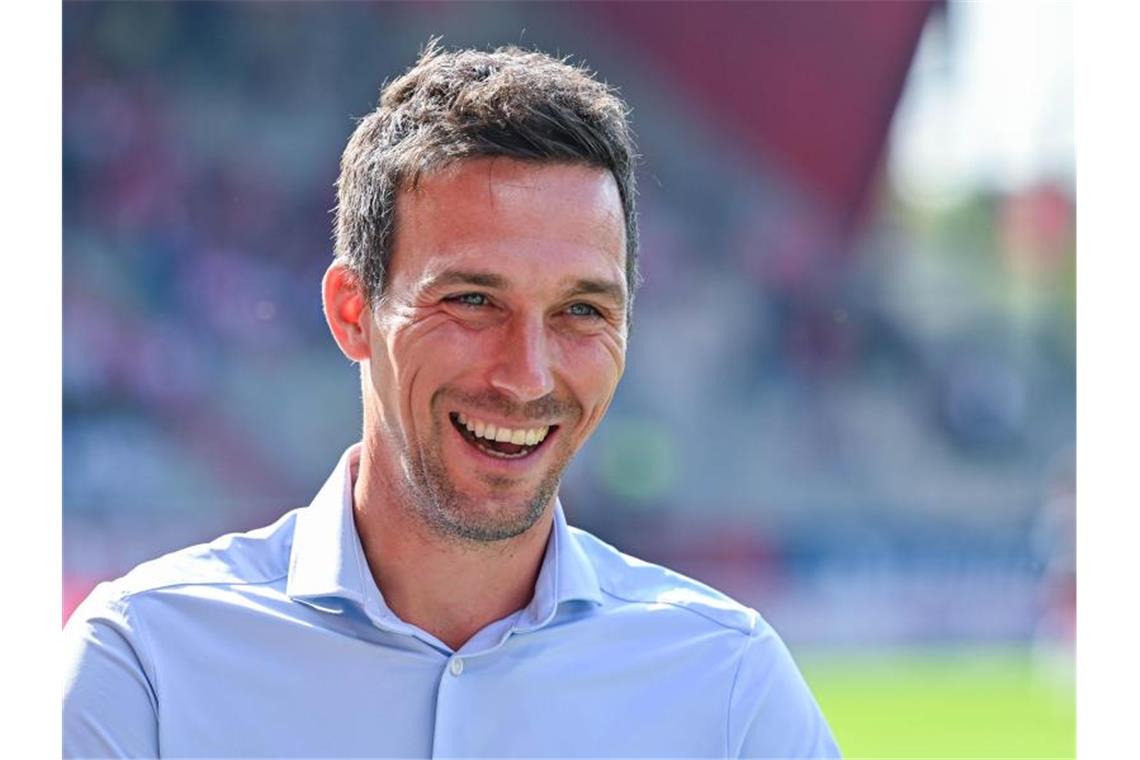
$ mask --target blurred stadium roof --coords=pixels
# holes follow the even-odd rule
[[[858,220],[866,192],[879,167],[891,120],[928,15],[945,4],[939,0],[920,0],[913,2],[765,2],[761,3],[681,2],[654,4],[651,14],[642,2],[585,3],[608,30],[645,50],[655,68],[670,79],[747,148],[785,170],[831,211],[842,233]]]

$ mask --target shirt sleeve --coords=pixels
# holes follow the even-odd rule
[[[819,707],[785,645],[772,629],[761,623],[748,639],[741,657],[729,703],[728,756],[739,758],[841,758],[841,752]]]
[[[116,598],[103,583],[75,611],[64,628],[63,756],[67,758],[110,757],[158,757],[157,702],[152,681],[143,664],[145,657],[140,655],[140,632],[133,624],[124,601]]]

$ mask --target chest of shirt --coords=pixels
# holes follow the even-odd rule
[[[682,622],[693,630],[678,630],[678,623],[643,614],[569,616],[537,631],[511,634],[495,647],[452,655],[410,636],[384,632],[347,618],[332,626],[268,615],[211,618],[210,635],[181,635],[181,641],[205,643],[176,650],[164,648],[154,664],[162,754],[206,756],[392,756],[415,757],[508,756],[717,756],[725,751],[729,699],[742,636],[698,620]]]

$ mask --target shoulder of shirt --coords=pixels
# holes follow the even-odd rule
[[[588,532],[571,526],[570,533],[592,562],[603,593],[615,599],[629,603],[651,605],[666,605],[698,615],[715,624],[752,636],[763,633],[769,627],[758,612],[705,584],[662,566],[642,560],[624,553]]]
[[[187,547],[139,564],[122,577],[104,584],[103,597],[109,601],[123,601],[140,594],[172,588],[211,585],[243,585],[264,584],[279,580],[287,575],[295,517],[298,510],[292,510],[270,525],[246,532],[225,534],[210,542]]]

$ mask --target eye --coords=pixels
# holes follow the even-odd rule
[[[597,308],[589,304],[580,302],[572,304],[567,308],[567,312],[571,315],[577,317],[600,317],[601,314]]]
[[[479,307],[488,305],[489,301],[486,295],[482,293],[465,293],[449,297],[445,300],[465,306],[474,307]]]

